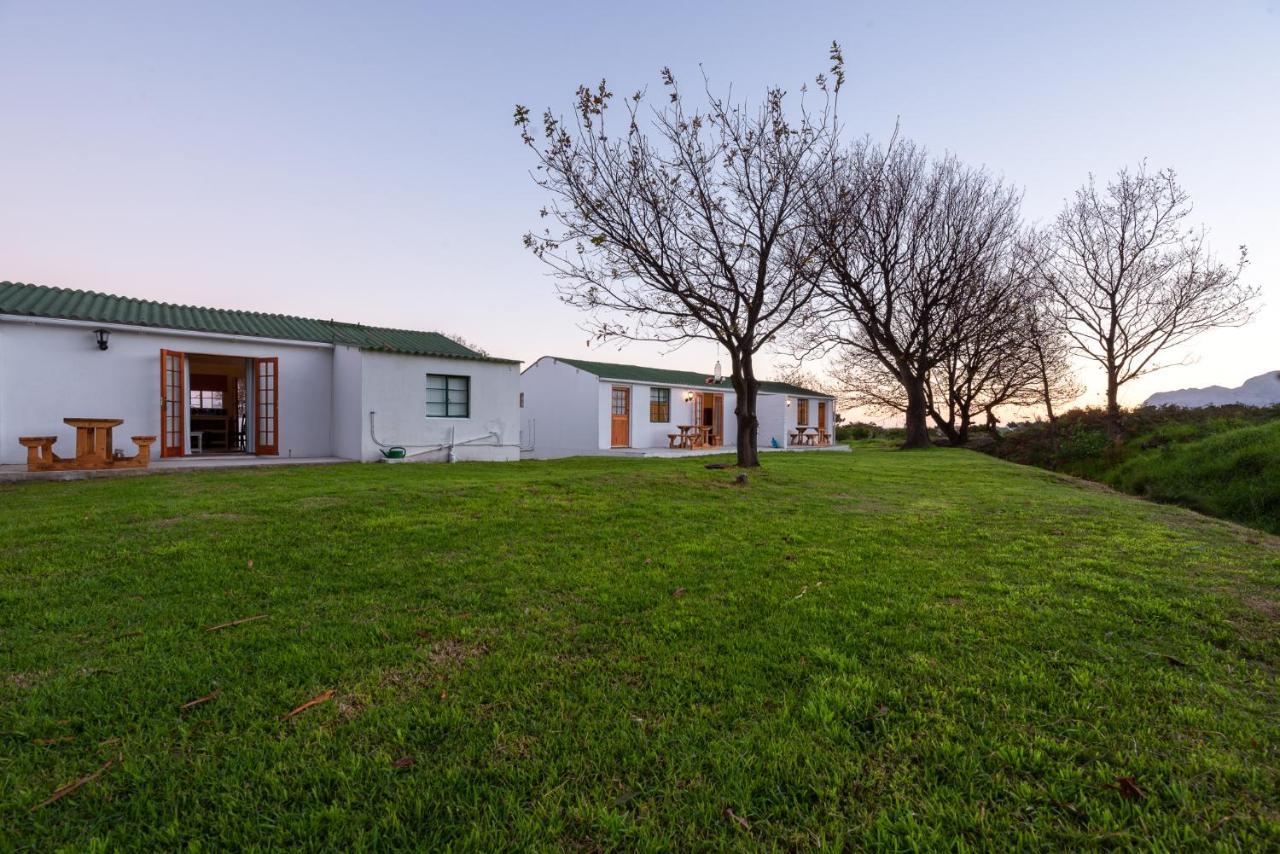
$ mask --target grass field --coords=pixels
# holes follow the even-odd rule
[[[1263,534],[966,451],[901,452],[861,445],[851,454],[769,454],[745,487],[698,459],[268,469],[0,487],[0,848],[66,849],[283,847],[628,848],[1160,848],[1274,849],[1280,845],[1280,545]],[[89,779],[50,803],[61,786]]]

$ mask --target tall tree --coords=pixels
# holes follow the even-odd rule
[[[816,78],[823,104],[816,112],[805,107],[804,98],[789,114],[783,89],[769,89],[759,106],[733,102],[705,88],[705,104],[691,105],[667,68],[660,73],[667,96],[661,106],[643,111],[645,94],[639,91],[625,101],[620,133],[615,134],[609,120],[614,101],[606,83],[578,89],[574,121],[566,123],[549,110],[543,114],[541,140],[535,138],[527,107],[517,106],[514,118],[525,143],[537,156],[536,182],[552,199],[543,211],[558,227],[526,235],[525,244],[555,272],[562,300],[591,312],[591,329],[597,337],[681,343],[697,339],[714,341],[728,352],[736,401],[738,466],[758,466],[756,355],[785,329],[812,298],[822,265],[805,214],[818,165],[829,156],[833,142],[833,100],[845,78],[839,46],[833,44],[831,77]]]
[[[965,168],[953,156],[933,160],[918,146],[902,140],[884,148],[861,142],[831,161],[819,193],[814,194],[811,215],[827,269],[819,299],[808,314],[812,348],[831,345],[851,351],[845,362],[876,365],[901,385],[906,426],[905,448],[929,446],[929,375],[953,353],[986,310],[979,282],[993,268],[1018,229],[1019,194],[982,170]],[[873,380],[863,390],[875,391],[884,384]]]
[[[1070,402],[1081,396],[1085,389],[1078,379],[1071,359],[1072,341],[1053,311],[1052,295],[1036,288],[1021,313],[1022,323],[1034,377],[1035,403],[1044,408],[1051,434],[1056,431],[1057,407]]]
[[[1105,371],[1108,429],[1114,442],[1123,436],[1117,392],[1129,381],[1166,366],[1158,361],[1161,355],[1212,328],[1245,324],[1251,317],[1258,290],[1242,282],[1248,252],[1242,245],[1235,265],[1221,264],[1207,247],[1205,228],[1188,228],[1185,222],[1191,211],[1190,199],[1170,168],[1150,173],[1144,163],[1134,170],[1124,169],[1102,188],[1092,178],[1077,191],[1056,220],[1045,279],[1077,353],[1097,362]]]

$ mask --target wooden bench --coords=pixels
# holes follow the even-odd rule
[[[57,436],[45,436],[41,437],[20,437],[18,442],[28,449],[27,463],[28,471],[42,470],[51,467],[52,463],[59,459],[54,453],[52,447],[57,440]]]
[[[61,458],[54,452],[53,447],[57,440],[56,436],[19,437],[19,443],[28,449],[27,471],[81,470],[94,469],[147,467],[150,460],[150,447],[156,440],[156,436],[136,436],[130,437],[137,448],[135,456],[127,457],[122,452],[113,450],[111,432],[113,427],[122,422],[116,419],[80,419],[68,418],[63,421],[77,429],[77,449],[75,458]]]

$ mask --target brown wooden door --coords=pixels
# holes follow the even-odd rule
[[[819,401],[817,408],[817,427],[822,431],[827,431],[827,405],[826,401]]]
[[[628,447],[630,443],[630,387],[613,387],[611,391],[611,447]]]
[[[711,426],[712,432],[712,441],[714,445],[723,446],[724,442],[724,394],[716,394],[712,396],[712,407],[713,413]]]
[[[160,357],[161,405],[160,409],[161,425],[161,457],[184,456],[186,445],[186,415],[188,402],[184,396],[185,376],[185,353],[161,349]]]
[[[254,450],[257,455],[278,455],[279,443],[279,372],[278,357],[256,358],[254,364]]]

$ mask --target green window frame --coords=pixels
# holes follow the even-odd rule
[[[670,388],[650,387],[650,423],[668,423],[670,419]]]
[[[470,377],[461,375],[426,374],[426,417],[469,418]]]

